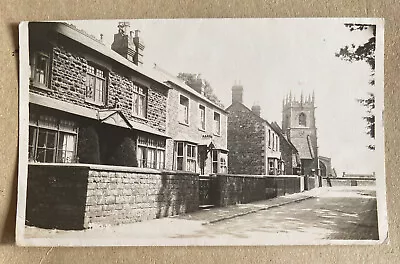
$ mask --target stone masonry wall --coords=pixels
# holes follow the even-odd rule
[[[185,213],[197,210],[199,205],[199,195],[198,174],[188,173],[162,172],[157,170],[99,165],[75,164],[30,164],[28,169],[27,192],[26,224],[43,228],[72,229],[82,229],[100,226],[114,225],[131,223]]]
[[[260,175],[265,174],[265,126],[251,111],[239,103],[235,103],[227,110],[229,111],[228,122],[228,147],[229,151],[228,168],[229,173],[233,174],[237,174]]]
[[[85,227],[125,224],[180,214],[197,210],[199,205],[198,200],[198,175],[196,174],[169,172],[158,172],[154,170],[139,170],[119,171],[113,170],[107,171],[95,168],[89,170],[87,197],[85,211]]]
[[[265,178],[261,176],[240,175],[218,174],[211,178],[211,192],[212,200],[215,206],[226,206],[236,204],[240,204],[249,203],[255,201],[262,200],[266,199]]]
[[[133,116],[131,111],[132,107],[132,93],[133,81],[129,78],[107,66],[101,64],[101,60],[97,60],[99,67],[105,69],[106,83],[106,104],[102,105],[94,104],[85,100],[86,84],[86,76],[88,61],[84,55],[79,55],[67,47],[55,46],[51,51],[51,64],[50,83],[48,89],[44,89],[31,86],[30,92],[39,94],[92,109],[105,109],[114,108],[118,100],[122,111],[127,118],[134,121],[148,125],[163,132],[166,132],[166,113],[168,89],[160,84],[155,83],[147,86],[148,90],[147,116],[145,119]],[[137,78],[144,78],[131,69],[130,76]],[[145,83],[150,83],[148,79]],[[80,54],[85,52],[81,50]]]

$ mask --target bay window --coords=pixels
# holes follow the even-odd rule
[[[69,163],[76,162],[76,149],[78,130],[76,125],[74,122],[66,120],[60,120],[52,116],[40,115],[38,116],[31,114],[29,122],[29,144],[28,149],[29,161],[34,162],[41,162],[52,163],[56,162],[61,163]]]
[[[175,158],[176,156],[175,165],[175,170],[196,172],[197,168],[197,145],[191,144],[187,142],[176,142],[175,145]]]
[[[137,141],[137,158],[139,167],[159,169],[164,169],[165,159],[165,139],[148,137],[140,135]]]

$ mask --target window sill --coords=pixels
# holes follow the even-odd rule
[[[179,124],[189,127],[189,123],[186,123],[179,121]]]
[[[35,88],[48,92],[53,92],[55,91],[49,88],[45,85],[40,83],[34,82],[31,81],[30,84],[31,87]]]
[[[199,131],[206,132],[206,130],[201,128],[198,128]]]
[[[221,134],[213,133],[214,136],[221,137]]]
[[[143,117],[135,115],[132,113],[132,117],[135,118],[140,119],[138,120],[146,121],[147,123],[148,119],[145,117]]]
[[[85,99],[85,103],[87,103],[97,106],[104,106],[105,104],[106,103],[101,103],[90,100],[86,98]]]

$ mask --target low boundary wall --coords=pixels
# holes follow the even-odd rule
[[[339,186],[375,186],[376,184],[376,179],[374,178],[368,178],[358,177],[360,178],[352,177],[337,177],[335,178],[330,178],[331,185],[332,187]],[[328,186],[328,181],[326,177],[324,177],[323,180],[323,186],[327,187]]]
[[[73,229],[83,229],[98,226],[125,224],[195,211],[198,209],[199,175],[194,173],[162,171],[151,169],[98,165],[76,164],[29,164],[28,170],[27,189],[26,224],[44,228]]]

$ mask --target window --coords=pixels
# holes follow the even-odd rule
[[[269,162],[269,175],[274,175],[275,173],[275,165],[274,167],[275,163],[274,160],[270,159]]]
[[[59,120],[50,116],[41,115],[37,117],[34,115],[30,115],[29,136],[29,150],[28,148],[29,161],[34,162],[44,162],[51,163],[55,162],[64,163],[69,163],[76,162],[76,158],[77,128],[75,122],[64,120]]]
[[[48,53],[38,51],[33,53],[33,57],[31,60],[31,80],[34,85],[36,85],[44,87],[48,87],[50,74],[50,57]]]
[[[181,95],[180,96],[179,114],[179,122],[183,123],[184,124],[189,124],[189,100],[188,98]]]
[[[132,114],[139,117],[146,118],[146,110],[147,106],[146,93],[145,89],[136,85],[133,86],[132,110]]]
[[[271,148],[271,131],[272,130],[268,129],[268,147]]]
[[[276,135],[272,134],[272,150],[275,150],[275,136]]]
[[[197,146],[186,142],[176,142],[175,146],[176,158],[176,167],[175,165],[176,170],[187,171],[196,172],[197,164]]]
[[[206,129],[205,125],[206,127],[205,109],[205,107],[201,105],[199,105],[199,109],[200,123],[199,125],[201,130],[205,130]]]
[[[212,173],[226,173],[227,171],[227,155],[226,153],[222,153],[221,150],[213,150],[212,153]]]
[[[213,150],[212,153],[212,173],[218,173],[218,150]]]
[[[304,113],[300,113],[299,118],[299,125],[302,126],[306,126],[306,115]]]
[[[93,66],[87,64],[86,92],[86,99],[92,102],[100,104],[105,104],[105,97],[106,81],[104,71]]]
[[[159,169],[164,169],[165,159],[165,139],[153,138],[139,135],[137,143],[137,152],[138,166],[141,167]]]
[[[280,147],[279,142],[279,138],[277,135],[276,140],[276,151],[279,151],[279,145]]]
[[[214,113],[214,134],[219,135],[221,134],[221,125],[220,114],[215,112]]]

